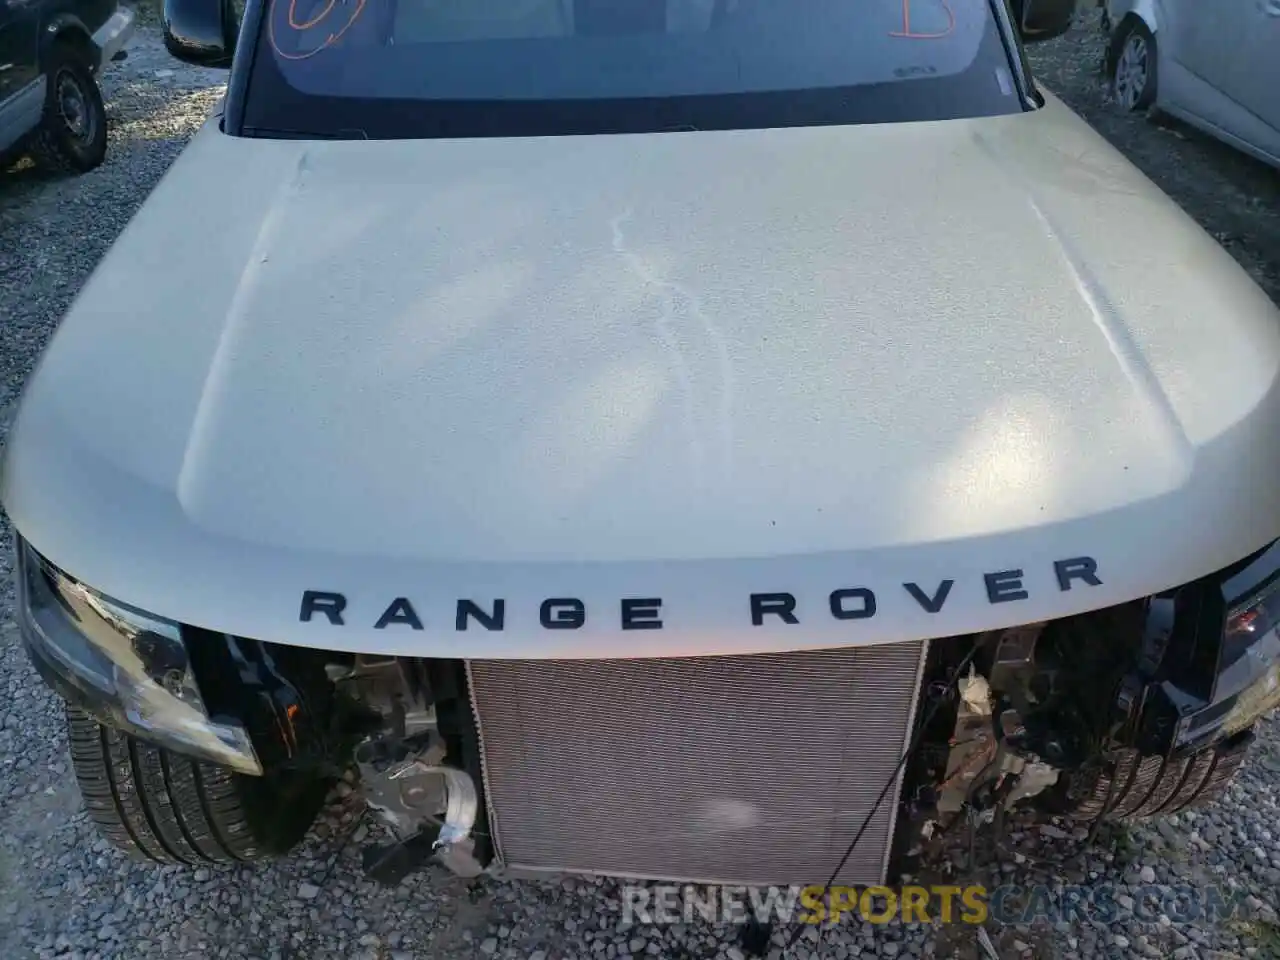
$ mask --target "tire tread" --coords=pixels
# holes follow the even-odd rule
[[[1090,819],[1105,811],[1108,820],[1142,820],[1153,816],[1173,814],[1189,807],[1202,807],[1213,803],[1222,796],[1241,764],[1246,753],[1248,741],[1213,744],[1191,755],[1172,760],[1152,755],[1144,756],[1132,748],[1121,751],[1110,773],[1101,773],[1093,780],[1071,815],[1077,818]],[[1115,790],[1109,807],[1105,799]]]
[[[135,859],[184,864],[251,862],[283,851],[299,838],[301,831],[281,837],[262,836],[274,827],[254,817],[248,790],[269,787],[257,778],[243,777],[221,767],[184,757],[106,726],[76,708],[68,707],[66,712],[71,760],[88,814],[106,838]]]

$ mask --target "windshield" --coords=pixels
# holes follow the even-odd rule
[[[925,120],[1015,112],[1021,108],[989,0],[267,0],[258,57],[247,94],[246,126],[321,136],[514,136]]]

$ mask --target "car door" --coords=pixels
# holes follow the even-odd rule
[[[1233,98],[1265,122],[1276,132],[1280,134],[1280,0],[1253,0],[1253,24],[1235,72],[1235,91]]]
[[[0,0],[0,105],[4,104],[12,95],[29,84],[37,75],[38,24],[35,8],[40,0]]]
[[[1219,91],[1225,91],[1233,63],[1247,35],[1251,11],[1257,0],[1174,0],[1166,6],[1167,22],[1163,31],[1168,46],[1164,53],[1186,70]]]
[[[38,74],[38,30],[37,7],[40,0],[0,0],[0,151],[7,149],[23,135],[38,117],[41,101],[38,91],[32,91],[26,96],[16,96],[29,86]]]

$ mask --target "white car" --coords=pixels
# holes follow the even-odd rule
[[[1117,103],[1130,110],[1157,109],[1179,118],[1266,163],[1280,167],[1280,0],[1104,0],[1104,28],[1111,32],[1106,64]]]
[[[1034,88],[1007,5],[997,0],[860,0],[541,0],[249,3],[238,35],[224,111],[197,135],[87,282],[29,380],[5,451],[0,496],[18,534],[19,620],[33,662],[68,702],[71,752],[90,815],[126,851],[158,861],[245,861],[286,852],[306,830],[332,781],[349,769],[404,843],[402,862],[429,854],[464,874],[561,871],[753,884],[880,881],[907,868],[918,833],[973,804],[1027,804],[1092,821],[1170,812],[1217,796],[1279,692],[1280,312],[1216,242],[1058,99]],[[238,25],[214,0],[169,0],[170,49],[199,62],[226,62]],[[1027,39],[1065,30],[1071,7],[1038,3],[1023,12]]]

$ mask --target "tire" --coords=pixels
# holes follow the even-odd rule
[[[1137,820],[1176,813],[1185,809],[1207,806],[1220,798],[1240,767],[1254,737],[1249,730],[1184,757],[1170,759],[1156,755],[1143,755],[1132,749],[1120,750],[1109,768],[1095,772],[1083,790],[1075,791],[1076,801],[1069,814],[1075,818],[1091,820],[1104,812],[1107,820]]]
[[[103,725],[77,709],[67,707],[67,724],[71,759],[87,812],[105,837],[136,860],[188,864],[262,861],[285,854],[302,839],[323,803],[328,784],[296,774],[255,777],[240,775],[222,767],[184,757]]]
[[[1141,19],[1131,15],[1123,21],[1116,33],[1108,52],[1109,77],[1112,95],[1121,107],[1129,112],[1148,111],[1155,104],[1158,86],[1158,51],[1156,37]]]
[[[71,44],[58,42],[53,48],[46,68],[47,85],[44,112],[39,126],[32,135],[28,151],[39,167],[51,172],[83,173],[98,167],[105,158],[107,143],[107,119],[101,92],[86,57]]]

